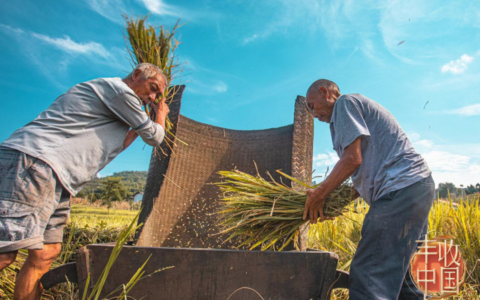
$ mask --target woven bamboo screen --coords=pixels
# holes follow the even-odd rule
[[[266,171],[278,178],[275,171],[279,169],[302,180],[311,181],[313,141],[313,116],[309,114],[303,97],[298,96],[295,102],[294,123],[283,127],[261,130],[231,130],[197,122],[180,114],[181,97],[185,86],[180,86],[170,109],[170,117],[175,126],[174,132],[177,137],[188,144],[187,146],[177,142],[172,155],[166,146],[162,144],[162,152],[155,148],[152,154],[143,201],[144,208],[138,221],[145,224],[137,234],[138,246],[209,248],[231,248],[233,244],[227,243],[222,244],[222,238],[214,235],[218,230],[215,226],[215,212],[220,194],[218,188],[210,183],[221,181],[217,172],[221,170],[231,170],[235,168],[247,173],[256,174],[255,162],[261,175],[266,175]],[[305,231],[301,239],[302,249],[306,246]]]

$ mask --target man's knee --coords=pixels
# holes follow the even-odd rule
[[[17,254],[18,251],[14,251],[12,252],[4,253],[0,253],[0,270],[2,270],[14,262],[16,258]]]
[[[46,268],[48,269],[52,263],[61,251],[61,246],[60,242],[55,244],[44,244],[43,250],[29,250],[28,261],[36,267],[41,269]]]

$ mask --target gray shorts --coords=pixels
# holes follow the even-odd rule
[[[21,249],[43,249],[43,244],[61,243],[63,238],[63,230],[67,222],[70,211],[70,194],[64,189],[53,170],[45,162],[18,151],[6,148],[0,148],[0,254]]]

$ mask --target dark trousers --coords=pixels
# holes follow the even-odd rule
[[[416,289],[407,272],[410,258],[417,248],[416,240],[422,239],[427,231],[429,213],[434,200],[435,188],[433,178],[430,176],[412,185],[396,191],[391,192],[374,201],[365,218],[361,232],[362,236],[351,264],[349,288],[350,300],[415,300],[423,299],[423,293]]]

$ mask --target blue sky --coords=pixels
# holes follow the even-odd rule
[[[448,181],[463,185],[480,182],[480,139],[478,133],[480,125],[480,1],[315,1],[263,0],[255,1],[87,0],[83,1],[22,1],[21,5],[15,1],[0,1],[0,61],[1,121],[0,140],[4,140],[15,130],[33,119],[62,93],[77,83],[100,77],[123,77],[132,69],[125,49],[123,13],[134,17],[149,15],[149,24],[172,26],[179,17],[186,23],[179,31],[180,46],[177,55],[185,64],[185,73],[176,81],[187,85],[182,106],[182,114],[198,121],[233,129],[262,129],[286,125],[293,122],[293,104],[297,95],[304,95],[309,85],[316,79],[325,78],[336,81],[342,93],[361,93],[383,105],[392,112],[430,166],[436,183]],[[102,176],[123,170],[148,170],[151,148],[138,140],[101,172]],[[333,150],[327,124],[315,121],[314,168],[321,175],[338,160]]]

